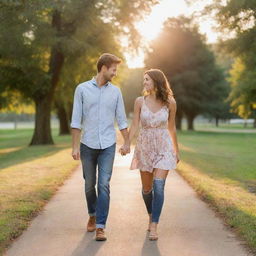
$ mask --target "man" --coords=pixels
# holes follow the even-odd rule
[[[78,85],[75,91],[74,98],[71,126],[72,130],[72,155],[74,160],[81,159],[83,171],[83,177],[85,181],[85,192],[89,216],[89,220],[87,226],[87,231],[92,232],[96,230],[96,241],[102,241],[106,240],[105,228],[109,210],[110,193],[109,184],[111,178],[116,146],[116,135],[114,125],[115,118],[125,143],[122,147],[122,154],[129,153],[130,149],[127,127],[127,123],[122,95],[120,89],[110,82],[117,72],[117,67],[121,60],[113,54],[106,53],[101,55],[97,62],[97,75],[91,80],[85,82]],[[98,176],[97,189],[97,194],[95,189],[97,176]],[[96,170],[98,166],[98,175]]]

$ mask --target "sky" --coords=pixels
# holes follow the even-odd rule
[[[176,17],[180,15],[190,15],[195,11],[199,11],[203,9],[207,4],[211,3],[211,0],[197,1],[190,5],[189,5],[183,0],[159,0],[159,4],[153,7],[151,13],[140,22],[136,23],[136,27],[142,36],[145,44],[149,43],[152,39],[156,38],[160,31],[162,27],[165,20],[170,17]],[[206,34],[207,42],[212,43],[217,41],[218,34],[215,32],[213,27],[216,25],[215,21],[210,18],[204,18],[204,20],[200,20],[199,29],[201,33]],[[144,53],[140,49],[137,55],[133,56],[129,53],[125,53],[127,63],[130,68],[143,67],[144,65]],[[123,41],[124,45],[125,45],[125,40]]]

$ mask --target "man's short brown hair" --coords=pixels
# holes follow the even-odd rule
[[[112,64],[119,64],[121,63],[121,59],[114,55],[109,53],[105,53],[103,54],[99,57],[99,58],[97,62],[97,68],[98,72],[100,72],[103,65],[104,65],[108,68],[110,68]]]

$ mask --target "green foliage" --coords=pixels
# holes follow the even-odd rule
[[[26,114],[34,114],[34,106],[32,101],[28,99],[26,99],[17,91],[9,91],[2,94],[4,99],[6,102],[6,104],[3,104],[1,108],[0,106],[0,113],[7,113]]]
[[[230,71],[230,76],[229,80],[232,86],[232,90],[229,97],[233,111],[238,114],[241,118],[247,119],[250,117],[256,117],[256,89],[255,85],[256,73],[246,67],[246,65],[241,59],[237,58]]]
[[[157,0],[144,1],[140,0],[124,1],[109,0],[103,1],[94,0],[52,1],[48,0],[38,1],[2,1],[0,11],[1,22],[0,27],[0,79],[1,83],[0,96],[8,88],[19,91],[24,97],[33,99],[36,104],[36,126],[32,144],[51,143],[50,128],[49,115],[55,92],[66,92],[62,95],[58,94],[59,97],[70,102],[73,96],[71,91],[70,84],[75,85],[83,79],[87,78],[90,71],[95,70],[94,66],[96,60],[102,52],[120,53],[120,48],[118,36],[127,34],[135,46],[136,36],[134,32],[134,22],[143,16]],[[38,140],[39,129],[44,130],[42,136]]]
[[[101,52],[111,51],[116,53],[120,47],[115,39],[117,32],[125,34],[133,38],[134,27],[133,22],[149,11],[152,4],[158,2],[154,0],[148,1],[135,0],[131,1],[98,1],[94,0],[54,1],[47,0],[45,1],[8,1],[2,2],[0,11],[1,15],[0,54],[1,58],[0,61],[1,71],[0,76],[2,85],[6,86],[10,85],[14,88],[18,89],[27,97],[41,97],[46,94],[51,90],[52,68],[52,60],[53,50],[57,48],[64,56],[64,60],[69,63],[71,60],[73,65],[84,63],[83,68],[92,64],[86,63],[88,56],[99,56]],[[76,67],[69,65],[72,69],[76,69]],[[92,69],[91,65],[88,69]]]
[[[234,113],[237,113],[244,118],[252,117],[256,119],[256,85],[255,81],[256,75],[256,40],[255,42],[256,34],[256,1],[245,0],[241,1],[237,0],[231,0],[225,1],[215,0],[212,5],[208,6],[207,11],[215,14],[215,16],[219,24],[219,29],[225,33],[230,35],[227,39],[222,42],[222,45],[227,52],[232,54],[236,59],[235,63],[234,63],[230,72],[230,78],[229,80],[231,84],[232,90],[229,96]],[[256,127],[256,121],[255,122]]]
[[[227,0],[229,1],[214,0],[212,4],[207,7],[208,13],[213,13],[215,18],[219,24],[219,29],[225,33],[225,38],[229,40],[224,40],[224,44],[229,52],[231,52],[236,55],[244,54],[244,53],[253,51],[256,46],[254,42],[255,37],[256,33],[255,26],[256,6],[256,2],[249,0]]]
[[[65,57],[74,56],[80,56],[82,52],[87,51],[94,47],[92,40],[97,45],[103,40],[98,36],[102,22],[99,24],[99,14],[97,10],[94,6],[94,1],[81,1],[77,0],[72,2],[68,1],[55,2],[49,1],[27,1],[17,7],[9,5],[1,10],[6,16],[4,20],[5,24],[9,28],[4,35],[5,40],[1,41],[4,45],[0,45],[0,53],[2,57],[1,79],[4,78],[3,84],[10,84],[21,91],[26,97],[35,98],[41,97],[48,93],[51,88],[51,83],[53,67],[57,63],[53,63],[53,51],[57,48]],[[11,47],[5,44],[5,42],[12,42]],[[10,21],[9,17],[15,17],[13,21]],[[94,15],[96,20],[91,20]]]

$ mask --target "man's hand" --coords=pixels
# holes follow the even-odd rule
[[[73,149],[72,152],[72,156],[74,160],[80,160],[80,149]]]
[[[123,156],[129,153],[130,153],[130,144],[126,143],[125,144],[124,143],[120,149],[119,148],[119,153]]]
[[[119,153],[123,156],[127,154],[126,153],[123,147],[123,146],[119,149]]]
[[[123,146],[126,153],[126,154],[129,153],[130,153],[130,144],[129,143],[125,143]]]

